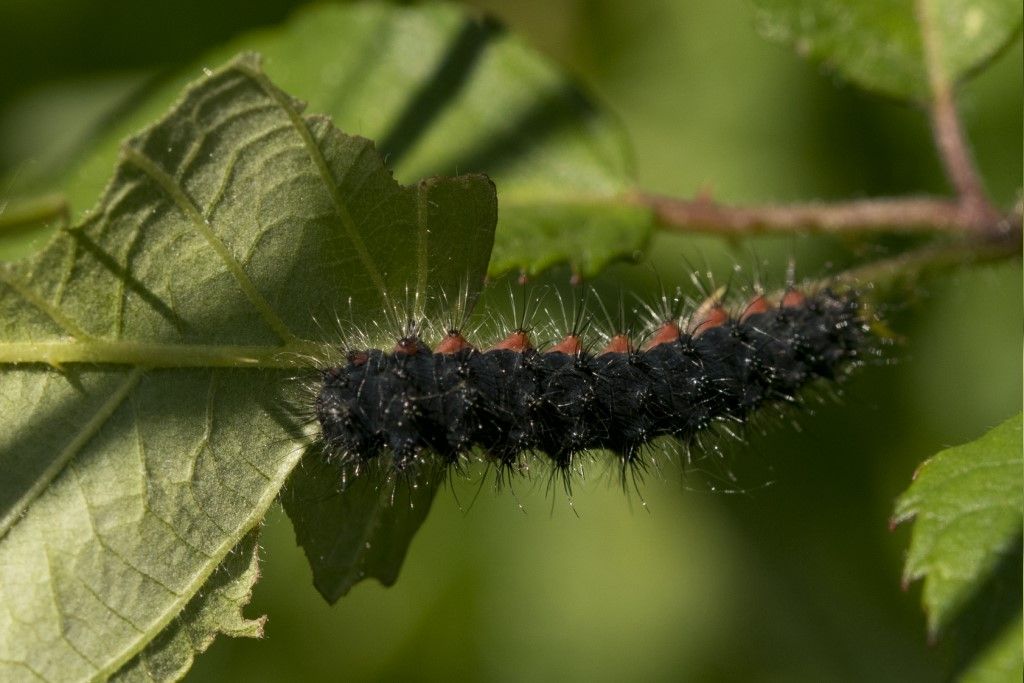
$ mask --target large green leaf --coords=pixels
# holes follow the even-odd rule
[[[324,117],[302,117],[299,103],[272,85],[253,56],[244,56],[192,86],[166,117],[124,146],[112,182],[82,224],[60,232],[44,250],[25,261],[0,266],[0,581],[0,678],[85,679],[111,674],[166,630],[273,502],[308,438],[300,426],[295,365],[307,354],[320,352],[338,314],[367,322],[392,306],[391,292],[477,288],[484,276],[496,219],[495,188],[485,176],[427,180],[409,188],[397,185],[369,140],[343,134]]]
[[[428,176],[484,171],[496,181],[502,206],[490,270],[492,276],[511,270],[535,272],[564,261],[586,276],[595,273],[615,258],[630,258],[644,246],[652,228],[651,212],[629,201],[632,174],[626,140],[617,122],[594,105],[582,90],[556,66],[497,25],[454,5],[432,4],[409,8],[383,3],[360,3],[346,6],[314,6],[299,12],[284,26],[245,35],[200,59],[197,65],[169,79],[101,139],[72,173],[64,188],[74,211],[92,204],[116,155],[116,142],[160,114],[181,88],[207,65],[220,63],[242,50],[255,50],[264,55],[266,72],[281,88],[308,102],[311,109],[328,114],[341,129],[373,139],[400,181],[409,182]]]
[[[1022,415],[1017,415],[973,442],[940,452],[921,466],[911,487],[898,500],[893,522],[915,519],[904,575],[905,583],[924,577],[923,599],[930,632],[935,635],[965,617],[986,622],[981,630],[999,633],[985,658],[993,663],[979,668],[997,667],[1006,662],[1005,649],[997,644],[1007,639],[1005,629],[1019,629],[1021,608],[1020,598],[1021,538],[1024,527],[1024,443],[1022,439]],[[1020,636],[1017,630],[1015,657],[1010,662],[1019,672],[1021,665]],[[973,607],[972,600],[983,604]]]
[[[999,52],[1020,32],[1023,5],[1015,0],[752,0],[758,11],[758,22],[763,34],[770,38],[791,44],[803,55],[820,60],[863,87],[900,98],[926,102],[931,96],[926,66],[926,39],[935,49],[935,57],[945,81],[963,80]]]

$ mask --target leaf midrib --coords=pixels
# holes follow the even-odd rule
[[[251,368],[275,369],[290,368],[309,364],[309,358],[322,358],[329,345],[299,338],[285,345],[218,345],[155,343],[120,340],[112,341],[94,339],[51,342],[0,342],[0,365],[42,363],[58,368],[65,365],[77,363],[140,366],[146,368]]]

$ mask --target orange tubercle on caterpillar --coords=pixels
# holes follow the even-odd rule
[[[397,341],[393,349],[394,355],[402,355],[411,356],[420,353],[422,349],[422,344],[419,339],[413,336],[406,336]]]
[[[504,339],[492,346],[490,350],[508,350],[521,353],[532,349],[533,347],[530,341],[528,333],[525,330],[519,329],[514,330]]]
[[[576,355],[582,352],[583,348],[583,342],[581,338],[574,334],[568,334],[561,342],[546,350],[546,353],[555,353],[559,352],[568,355]]]
[[[759,294],[749,302],[744,309],[739,318],[739,322],[744,322],[751,316],[766,312],[771,308],[770,304],[765,296]]]
[[[796,289],[788,289],[783,296],[780,304],[782,308],[798,308],[804,305],[806,301],[806,297],[803,293]]]
[[[682,335],[682,331],[679,326],[675,321],[667,321],[659,326],[650,337],[643,347],[644,350],[648,350],[660,345],[679,341]]]
[[[725,324],[729,321],[730,317],[724,307],[716,303],[703,313],[701,317],[695,318],[691,324],[691,336],[696,337],[712,328],[721,326]]]
[[[451,355],[464,350],[470,350],[474,349],[473,345],[468,342],[458,330],[449,330],[447,334],[435,347],[434,352],[440,354]]]
[[[602,355],[612,353],[630,353],[633,349],[633,344],[629,336],[624,334],[617,334],[612,337],[604,348],[599,354]]]

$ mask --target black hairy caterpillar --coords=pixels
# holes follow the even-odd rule
[[[745,420],[750,413],[767,405],[793,402],[801,388],[817,379],[834,379],[860,362],[871,334],[855,292],[826,289],[806,294],[792,288],[775,300],[758,294],[732,314],[713,296],[686,318],[669,314],[641,341],[622,333],[610,335],[606,346],[597,353],[587,348],[579,324],[560,342],[542,351],[534,348],[524,324],[486,351],[474,347],[453,327],[431,351],[412,322],[392,350],[348,350],[347,363],[322,370],[315,413],[328,451],[357,466],[388,454],[395,472],[405,472],[433,456],[449,466],[476,449],[506,472],[515,472],[527,454],[543,454],[565,475],[580,453],[600,449],[615,453],[623,467],[642,466],[640,453],[654,439],[665,436],[687,443],[716,422]]]

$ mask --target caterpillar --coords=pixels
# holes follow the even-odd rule
[[[388,456],[394,472],[409,472],[433,459],[448,467],[474,452],[511,474],[522,469],[526,457],[544,457],[567,477],[581,453],[599,450],[611,453],[625,470],[643,466],[642,451],[661,436],[687,444],[718,422],[744,422],[750,414],[769,405],[795,403],[801,389],[815,380],[834,380],[859,363],[869,345],[870,329],[855,291],[826,288],[808,293],[792,287],[775,297],[758,294],[730,312],[714,294],[685,316],[673,312],[663,315],[639,338],[622,331],[607,335],[602,349],[586,339],[579,315],[566,336],[548,348],[534,348],[528,326],[520,323],[500,341],[483,350],[469,342],[458,325],[451,325],[431,349],[422,337],[420,324],[410,321],[391,350],[348,348],[345,363],[322,369],[315,402],[316,419],[327,451],[356,466]]]

